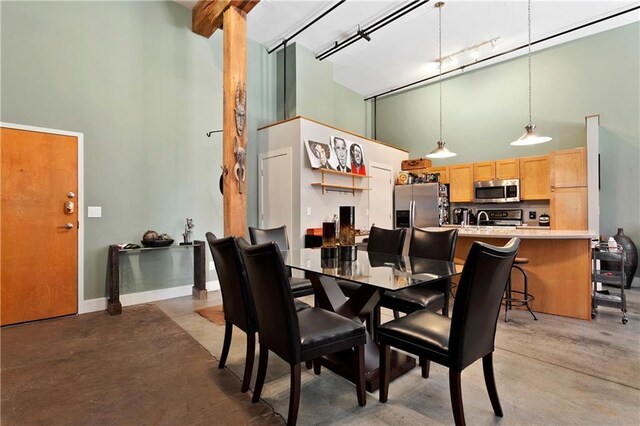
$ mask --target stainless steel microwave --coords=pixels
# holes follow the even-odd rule
[[[501,203],[520,202],[520,179],[508,179],[506,180],[478,181],[474,183],[474,203]]]

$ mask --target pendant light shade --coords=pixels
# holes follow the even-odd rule
[[[530,124],[525,127],[525,132],[520,138],[513,142],[511,142],[511,145],[516,146],[522,146],[539,144],[547,142],[553,139],[547,136],[542,136],[538,135],[535,131],[535,124]]]
[[[529,124],[525,126],[525,133],[515,141],[511,142],[511,146],[522,146],[540,144],[553,140],[551,137],[541,136],[535,132],[536,126],[532,121],[532,90],[531,67],[531,0],[529,0],[528,3],[528,70],[529,92]]]
[[[439,69],[439,103],[440,101],[439,110],[439,117],[440,121],[439,125],[440,133],[440,137],[437,143],[437,148],[424,156],[427,158],[447,158],[456,156],[457,154],[448,150],[445,146],[442,135],[442,85],[441,81],[442,73],[442,61],[441,24],[441,12],[445,2],[439,2],[434,5],[438,8],[439,18],[439,24],[438,28],[439,32],[439,59],[438,63]]]
[[[437,141],[437,148],[432,151],[425,156],[425,157],[430,158],[448,158],[456,156],[457,154],[450,151],[445,147],[445,142],[441,141]]]

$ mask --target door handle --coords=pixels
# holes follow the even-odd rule
[[[73,214],[74,212],[74,203],[71,201],[66,201],[65,204],[64,209],[65,207],[65,213],[68,214]]]
[[[62,224],[61,228],[69,229],[73,229],[74,225],[71,223],[67,223],[63,225]]]

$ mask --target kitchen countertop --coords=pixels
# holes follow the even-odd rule
[[[523,239],[591,239],[596,238],[595,232],[589,231],[567,230],[554,230],[532,227],[509,227],[501,226],[491,227],[481,226],[479,231],[474,225],[467,228],[463,228],[458,225],[446,225],[447,228],[459,228],[458,237],[477,237],[500,238],[510,238],[517,237]],[[433,228],[422,228],[428,230],[441,230],[442,228],[431,227]]]

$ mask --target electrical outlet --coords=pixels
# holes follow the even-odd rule
[[[529,219],[536,219],[536,215],[537,215],[536,211],[529,211]]]
[[[311,216],[311,207],[307,207],[307,216]]]
[[[215,268],[214,262],[212,261],[210,261],[209,264],[209,270],[214,270]]]

